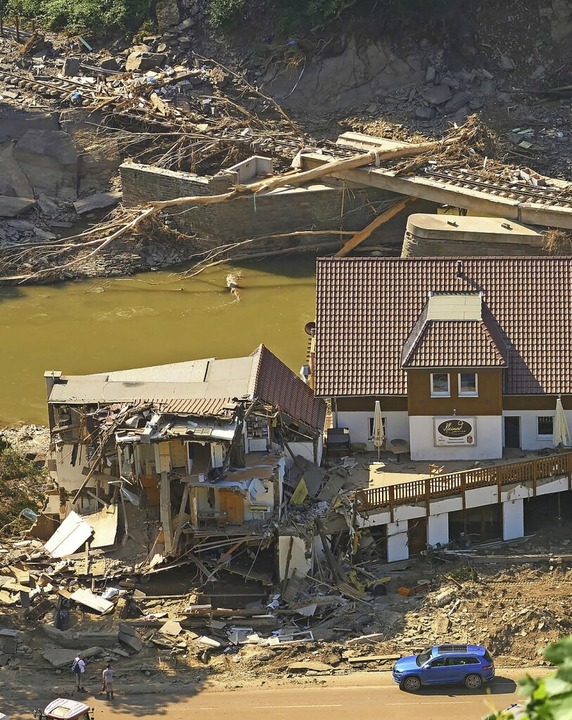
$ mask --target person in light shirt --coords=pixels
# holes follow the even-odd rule
[[[102,673],[102,686],[103,690],[106,694],[108,700],[114,700],[114,691],[113,680],[114,670],[109,662],[106,667]]]

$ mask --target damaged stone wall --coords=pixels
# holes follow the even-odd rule
[[[192,212],[180,213],[177,208],[172,219],[180,230],[187,233],[197,233],[216,239],[217,244],[222,241],[235,241],[245,238],[310,229],[340,229],[358,231],[368,224],[378,212],[379,205],[391,202],[398,198],[396,194],[374,188],[320,185],[304,189],[283,190],[278,193],[239,198],[221,204],[194,208]],[[125,163],[120,167],[125,205],[130,206],[154,200],[162,200],[195,195],[212,195],[229,191],[229,178],[222,174],[212,178],[201,177],[190,173],[170,171],[134,163]],[[280,241],[272,240],[266,245],[256,245],[262,250],[291,245],[293,238],[285,238]]]

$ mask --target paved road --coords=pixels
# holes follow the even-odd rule
[[[479,720],[494,708],[500,709],[515,701],[516,680],[525,672],[521,671],[501,671],[493,683],[479,692],[469,691],[461,687],[431,688],[414,695],[402,692],[393,683],[388,672],[357,673],[345,676],[302,678],[294,682],[289,680],[260,682],[255,684],[210,689],[206,686],[143,684],[122,687],[117,681],[117,697],[113,703],[107,703],[98,696],[76,697],[95,707],[95,720],[132,720],[144,718],[164,718],[170,720],[302,720]],[[27,702],[18,702],[14,693],[0,683],[0,711],[7,712],[10,720],[30,720],[30,698],[35,695],[40,704],[58,696],[71,695],[48,687],[40,681],[36,691],[27,688]]]

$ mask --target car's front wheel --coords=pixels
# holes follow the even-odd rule
[[[471,674],[465,677],[464,685],[469,689],[477,689],[481,687],[482,683],[482,679],[479,675],[475,674]]]
[[[418,677],[414,676],[410,676],[403,679],[400,684],[400,688],[405,691],[410,692],[418,692],[421,686],[421,683]]]

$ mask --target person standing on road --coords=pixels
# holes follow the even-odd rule
[[[76,677],[76,689],[79,691],[85,691],[84,682],[85,670],[86,666],[81,654],[78,654],[74,660],[72,666],[72,670]]]
[[[102,684],[105,693],[106,691],[107,700],[114,700],[114,689],[113,680],[114,670],[109,662],[106,667],[102,673]]]

